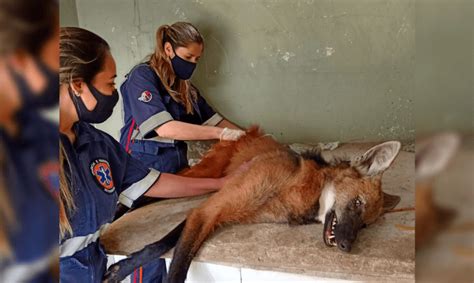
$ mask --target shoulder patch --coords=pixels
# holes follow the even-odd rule
[[[150,91],[146,90],[142,92],[140,98],[139,96],[138,100],[146,103],[152,100],[152,93]]]
[[[96,160],[92,161],[90,167],[91,173],[99,185],[103,188],[105,192],[110,193],[114,192],[115,189],[110,166],[108,161],[104,159],[94,159]]]

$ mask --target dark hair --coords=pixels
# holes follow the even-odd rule
[[[85,29],[74,27],[63,27],[60,31],[60,68],[59,72],[60,78],[60,84],[67,83],[80,79],[89,84],[94,77],[94,76],[102,70],[107,52],[109,52],[110,48],[107,42],[102,38],[96,34]]]
[[[0,0],[0,56],[19,49],[23,49],[34,56],[38,55],[46,40],[52,36],[59,23],[59,19],[58,10],[59,6],[57,0]]]

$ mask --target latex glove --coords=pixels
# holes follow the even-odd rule
[[[234,129],[224,128],[221,133],[219,138],[220,138],[221,142],[222,140],[229,141],[233,141],[238,140],[241,136],[245,135],[245,131]]]

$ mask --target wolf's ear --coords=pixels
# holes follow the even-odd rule
[[[415,169],[417,181],[432,177],[436,175],[447,166],[448,162],[455,153],[460,143],[460,138],[458,134],[446,132],[433,136],[432,137],[421,141],[417,141],[415,145]]]
[[[397,206],[401,199],[399,196],[388,194],[384,192],[383,193],[383,209],[385,212],[391,210]]]
[[[395,158],[398,154],[401,147],[401,143],[397,141],[390,141],[375,146],[371,148],[366,152],[362,155],[357,157],[351,161],[351,166],[355,168],[362,174],[368,176],[375,176],[380,174],[384,172],[392,163]]]

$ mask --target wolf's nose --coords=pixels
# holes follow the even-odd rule
[[[347,240],[342,240],[342,241],[338,243],[338,248],[343,251],[346,252],[350,252],[351,250],[351,243]]]

